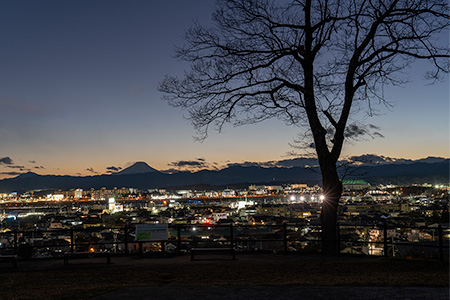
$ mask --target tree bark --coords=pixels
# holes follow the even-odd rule
[[[332,159],[322,159],[321,166],[323,191],[325,197],[323,201],[321,214],[322,242],[322,252],[328,254],[337,254],[338,245],[337,234],[337,213],[339,202],[342,192],[342,184],[337,173],[336,164]]]

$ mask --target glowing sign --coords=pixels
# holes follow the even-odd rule
[[[168,240],[168,224],[137,224],[136,227],[136,233],[135,240],[138,241],[164,241]]]

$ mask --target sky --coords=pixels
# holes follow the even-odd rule
[[[259,124],[237,127],[225,126],[221,133],[211,132],[204,142],[194,141],[195,130],[184,117],[186,113],[170,106],[163,100],[157,86],[166,74],[180,75],[188,68],[187,64],[174,58],[174,45],[184,45],[183,34],[195,20],[208,25],[215,5],[213,0],[118,1],[114,0],[28,0],[1,0],[0,8],[0,179],[31,171],[41,174],[74,175],[94,175],[124,168],[137,161],[144,161],[157,170],[165,170],[195,162],[219,168],[229,163],[268,161],[286,159],[291,144],[301,129],[278,120],[270,120]],[[411,82],[401,87],[386,88],[385,95],[394,107],[377,107],[379,114],[367,122],[379,126],[384,138],[375,138],[345,145],[342,156],[374,154],[398,158],[416,159],[431,156],[449,157],[449,78],[430,86],[423,80],[426,64],[415,64],[405,71]]]

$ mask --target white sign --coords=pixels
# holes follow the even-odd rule
[[[168,224],[137,224],[136,227],[136,233],[135,240],[138,241],[164,241],[168,240]]]

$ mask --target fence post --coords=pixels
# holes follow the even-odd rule
[[[439,258],[441,261],[444,260],[443,237],[443,232],[442,225],[439,225],[438,227],[439,243]]]
[[[230,245],[233,250],[234,248],[234,234],[233,225],[231,222],[230,227]]]
[[[125,250],[125,254],[127,255],[129,254],[128,245],[128,225],[126,224],[124,228],[125,240],[124,238]]]
[[[337,255],[341,254],[340,253],[340,224],[338,221],[336,224],[336,240],[337,238],[336,245]]]
[[[288,251],[288,247],[287,232],[287,224],[285,223],[283,223],[283,241],[284,251],[284,255],[287,255]]]
[[[70,229],[70,252],[73,253],[74,253],[74,231],[72,226]]]
[[[178,254],[181,254],[181,228],[180,224],[177,224],[177,246]]]
[[[387,230],[387,220],[385,220],[383,225],[384,237],[384,248],[383,246],[384,257],[388,257],[388,247]]]
[[[18,233],[16,228],[13,235],[14,239],[13,243],[14,251],[14,255],[17,255],[18,253]]]

